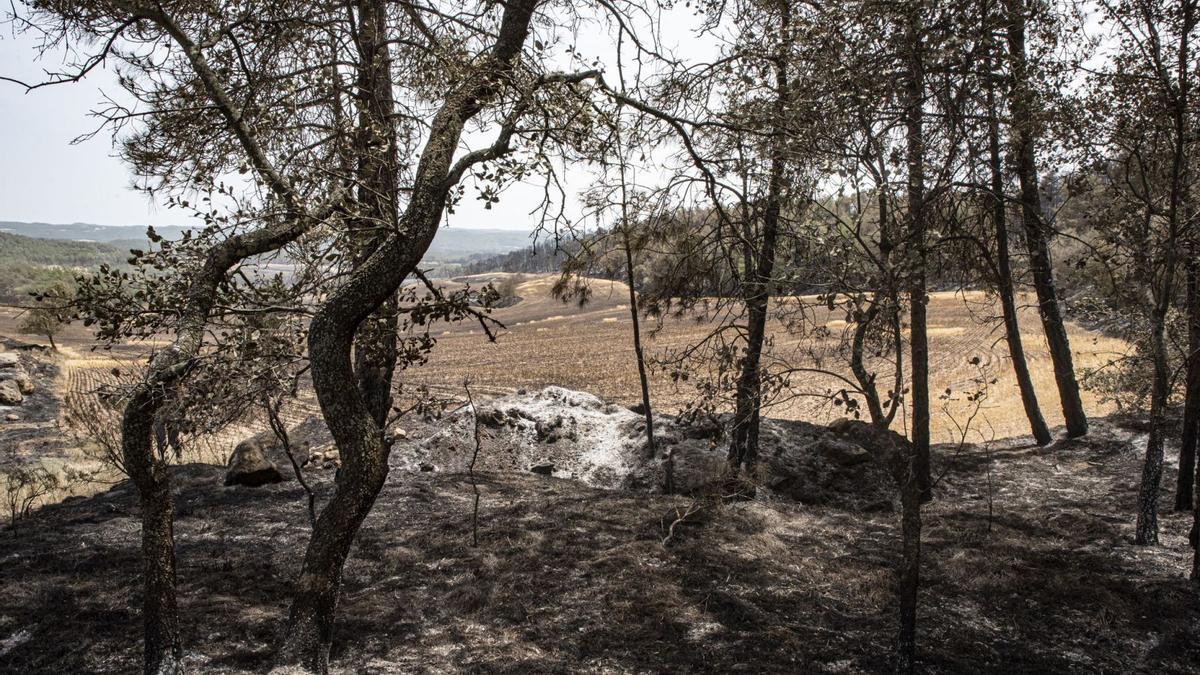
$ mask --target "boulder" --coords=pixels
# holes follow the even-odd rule
[[[529,470],[533,473],[546,476],[549,476],[553,474],[555,467],[554,463],[544,462],[531,466]]]
[[[266,450],[266,444],[260,441],[260,437],[253,437],[238,444],[231,456],[227,468],[225,479],[225,485],[241,485],[256,487],[270,483],[278,483],[284,480],[283,474],[279,470],[267,457]]]
[[[0,369],[16,368],[20,366],[20,359],[18,354],[14,352],[0,352]]]
[[[0,370],[0,382],[6,381],[10,381],[14,382],[22,394],[32,394],[34,390],[34,383],[32,378],[26,371],[19,367]]]
[[[5,418],[8,421],[18,421],[21,419],[20,415],[13,413],[8,413]]]
[[[24,395],[16,382],[12,380],[0,381],[0,405],[20,405],[24,400]]]
[[[842,467],[850,467],[870,461],[872,457],[870,452],[856,443],[841,439],[831,434],[827,434],[821,437],[814,445],[814,450],[820,453],[827,461]]]

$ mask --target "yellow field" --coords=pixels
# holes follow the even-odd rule
[[[494,395],[553,384],[587,391],[626,405],[640,400],[630,329],[627,289],[622,283],[595,281],[592,301],[582,308],[550,298],[551,276],[532,277],[518,288],[521,302],[493,314],[508,327],[490,344],[478,324],[465,323],[435,328],[439,342],[428,364],[398,373],[397,381],[406,385],[423,384],[441,393],[458,394],[465,376],[470,376],[477,394]],[[938,397],[948,386],[958,395],[979,372],[969,361],[977,357],[994,379],[975,427],[991,438],[1026,434],[1028,430],[1000,328],[981,319],[998,313],[981,292],[934,293],[929,307],[934,441],[957,440],[955,418],[962,424],[968,404],[960,400],[948,403],[949,416]],[[76,410],[100,409],[94,395],[98,387],[114,381],[113,369],[130,370],[154,345],[144,343],[91,352],[91,335],[80,326],[71,326],[58,340],[62,344],[59,394]],[[842,314],[819,310],[809,319],[828,328],[830,336],[820,340],[796,338],[779,323],[772,324],[773,353],[795,366],[811,366],[817,357],[825,367],[850,374],[834,351],[847,327]],[[842,386],[835,377],[807,373],[793,378],[793,387],[799,395],[771,409],[768,416],[826,422],[844,414],[820,394]],[[1021,317],[1025,347],[1043,410],[1051,426],[1062,423],[1053,374],[1035,310],[1026,308]],[[1069,329],[1077,370],[1100,365],[1128,349],[1126,344],[1071,324]],[[657,331],[646,321],[645,346],[650,356],[687,344],[707,332],[711,326],[686,319],[671,319]],[[237,441],[264,428],[260,423],[228,429],[213,437],[191,440],[188,459],[221,463]],[[663,411],[675,411],[695,395],[688,385],[676,387],[665,373],[655,371],[651,385],[654,404]],[[311,394],[284,411],[286,420],[293,424],[319,411]],[[13,310],[0,310],[0,334],[16,335]],[[1088,414],[1100,416],[1111,411],[1085,390],[1084,401]],[[880,369],[881,392],[890,386],[886,365]],[[902,412],[895,427],[902,432],[906,425]]]

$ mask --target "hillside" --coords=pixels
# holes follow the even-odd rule
[[[479,255],[497,255],[521,249],[530,244],[529,233],[519,230],[497,229],[478,229],[459,227],[445,227],[440,229],[425,257],[425,262],[447,262],[460,260]],[[30,238],[64,240],[75,243],[84,242],[97,242],[111,245],[119,249],[145,245],[146,226],[106,226],[82,223],[58,224],[15,222],[0,221],[0,235],[19,235]],[[179,238],[187,228],[176,226],[155,226],[156,233],[170,239]]]

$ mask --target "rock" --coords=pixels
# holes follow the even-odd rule
[[[435,471],[435,466],[429,463],[424,462],[419,464],[419,470],[422,472],[431,472]]]
[[[12,352],[2,352],[0,355],[0,369],[17,368],[20,364],[19,354]]]
[[[0,381],[10,381],[15,382],[19,390],[24,394],[32,394],[34,390],[34,382],[32,378],[26,371],[19,367],[0,370]]]
[[[24,400],[24,396],[20,388],[16,382],[12,380],[0,381],[0,405],[20,405]]]
[[[225,477],[225,485],[243,485],[253,487],[284,481],[283,476],[276,466],[266,457],[265,444],[260,441],[258,436],[241,442],[235,449],[230,458]]]
[[[395,439],[399,439],[403,440],[408,438],[408,433],[405,429],[401,428],[396,428],[393,432],[393,436]]]
[[[828,461],[843,467],[848,467],[869,462],[872,458],[871,453],[859,445],[843,440],[832,435],[825,435],[812,447]]]
[[[540,463],[530,467],[530,472],[541,475],[549,476],[552,475],[555,467],[553,463]]]
[[[19,414],[12,413],[7,414],[5,419],[8,421],[19,421],[21,418]]]

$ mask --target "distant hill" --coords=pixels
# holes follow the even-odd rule
[[[10,303],[27,301],[31,291],[36,291],[58,281],[70,283],[77,271],[83,268],[93,268],[101,264],[120,265],[127,258],[128,252],[114,245],[103,243],[34,238],[0,231],[0,302]]]
[[[514,230],[449,227],[440,230],[425,258],[425,262],[447,262],[463,260],[475,256],[497,255],[523,249],[532,243],[528,233]],[[94,242],[110,244],[121,250],[144,245],[146,226],[106,226],[82,223],[58,224],[15,222],[0,221],[0,233],[9,233],[41,239],[53,239],[77,242]],[[156,233],[168,238],[178,238],[186,228],[178,226],[155,226]]]

